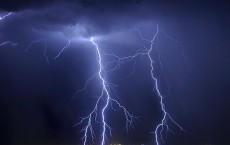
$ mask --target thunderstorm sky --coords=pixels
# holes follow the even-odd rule
[[[95,105],[96,99],[100,93],[100,81],[97,77],[88,84],[87,92],[81,92],[74,96],[78,90],[84,87],[86,81],[98,71],[96,48],[89,40],[93,36],[103,54],[114,54],[121,57],[133,55],[140,49],[145,50],[150,44],[142,40],[139,33],[139,29],[144,38],[151,40],[157,31],[157,25],[161,31],[157,36],[154,49],[151,55],[154,59],[154,73],[159,81],[159,88],[163,96],[166,109],[171,116],[186,131],[182,131],[172,122],[168,123],[174,133],[163,133],[164,142],[160,140],[161,145],[182,145],[207,144],[226,145],[230,144],[229,136],[230,122],[229,108],[230,98],[229,90],[230,76],[230,48],[229,9],[226,1],[194,1],[190,0],[173,2],[167,1],[133,0],[68,0],[64,1],[58,0],[39,1],[34,0],[0,1],[0,47],[0,110],[1,114],[0,123],[0,145],[34,145],[49,144],[62,145],[83,144],[83,132],[80,132],[85,124],[73,126],[80,121],[80,117],[88,115]],[[106,111],[106,119],[112,130],[112,136],[108,136],[106,143],[139,144],[156,144],[153,132],[162,119],[162,113],[160,109],[159,98],[153,90],[153,80],[151,80],[150,67],[148,57],[142,56],[128,61],[122,64],[120,68],[106,75],[107,80],[112,83],[116,92],[111,93],[129,112],[138,117],[131,128],[127,132],[125,128],[125,119],[122,110],[113,106],[116,111]],[[99,144],[101,139],[100,134],[101,130],[100,125],[94,122],[96,137],[95,144]],[[103,62],[110,62],[115,59],[109,55],[102,55]],[[57,54],[69,44],[60,56]],[[114,66],[108,66],[108,70]]]

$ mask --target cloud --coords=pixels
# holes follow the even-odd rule
[[[74,2],[70,0],[65,2],[59,1],[54,2],[52,1],[42,2],[38,6],[35,1],[26,3],[22,1],[18,4],[17,8],[13,9],[14,13],[2,23],[1,21],[0,30],[2,33],[0,37],[3,40],[13,39],[17,39],[17,34],[22,34],[25,39],[35,39],[38,37],[43,37],[41,38],[49,37],[49,34],[59,33],[60,32],[64,35],[69,38],[73,37],[76,35],[81,35],[87,37],[93,35],[102,35],[116,31],[120,31],[123,29],[129,29],[135,24],[145,19],[141,13],[146,13],[146,10],[143,12],[145,4],[141,6],[138,1],[130,2],[132,1],[116,1],[118,2],[110,1],[82,1]],[[12,9],[17,4],[18,3],[12,5]]]
[[[162,19],[169,18],[171,19],[176,16],[177,18],[184,17],[189,17],[190,13],[199,13],[199,9],[193,9],[195,4],[200,4],[204,6],[205,2],[201,3],[189,2],[185,4],[184,2],[179,3],[167,2],[164,3],[155,1],[146,0],[142,1],[138,0],[98,0],[100,1],[92,0],[79,0],[77,1],[71,0],[64,1],[58,0],[38,1],[32,0],[23,0],[15,2],[10,1],[0,2],[0,9],[14,12],[13,15],[0,24],[0,30],[2,33],[0,36],[1,40],[18,39],[16,34],[22,34],[24,37],[19,39],[34,39],[50,37],[49,35],[53,35],[57,37],[58,33],[60,33],[66,37],[67,40],[78,35],[86,37],[97,35],[107,35],[110,33],[129,30],[138,25],[146,25],[143,23],[150,23],[155,24],[161,22]],[[188,4],[192,8],[187,8]]]

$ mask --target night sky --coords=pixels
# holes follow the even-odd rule
[[[77,123],[93,109],[100,87],[100,80],[96,79],[90,82],[87,91],[74,96],[77,90],[83,88],[86,80],[98,71],[98,66],[95,48],[91,43],[80,38],[98,37],[97,41],[101,50],[108,55],[112,53],[122,57],[133,54],[139,49],[143,49],[147,44],[142,41],[136,30],[140,29],[144,38],[151,39],[156,32],[157,24],[161,30],[157,38],[157,48],[153,52],[155,75],[159,81],[159,87],[164,97],[164,102],[167,110],[175,121],[183,127],[184,132],[169,121],[169,125],[174,132],[169,135],[163,133],[165,142],[161,141],[161,145],[200,145],[204,144],[221,145],[230,145],[230,124],[230,86],[230,22],[229,18],[230,13],[228,1],[199,1],[187,0],[174,2],[170,1],[126,0],[42,0],[38,1],[32,0],[2,0],[0,4],[0,17],[12,11],[10,16],[0,21],[0,43],[10,41],[18,44],[14,46],[7,44],[0,47],[0,145],[70,145],[83,144],[81,139],[83,135],[81,131],[84,125],[73,126]],[[151,79],[149,61],[144,57],[139,57],[121,65],[120,68],[106,76],[109,81],[115,84],[117,95],[113,92],[119,102],[126,107],[128,111],[139,117],[135,122],[133,127],[128,132],[124,129],[125,121],[122,110],[112,111],[106,111],[107,121],[112,129],[113,136],[108,136],[107,144],[111,143],[132,144],[144,144],[155,145],[153,131],[162,118],[162,113],[160,109],[159,98],[153,90],[153,83]],[[100,144],[100,128],[95,126],[95,133],[97,137],[95,144]],[[64,50],[60,57],[53,59],[69,41],[71,39],[71,45]],[[45,43],[47,47],[46,55],[49,60],[49,65],[44,55]],[[104,62],[111,61],[111,57],[103,57]]]

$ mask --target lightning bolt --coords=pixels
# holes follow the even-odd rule
[[[178,127],[179,127],[179,129],[183,131],[183,128],[175,121],[174,120],[166,110],[165,105],[163,101],[163,95],[162,95],[160,90],[159,87],[158,79],[155,77],[154,72],[154,63],[153,59],[151,55],[152,52],[154,47],[154,43],[160,31],[159,32],[159,27],[157,24],[157,30],[155,34],[151,40],[144,38],[139,29],[138,32],[142,40],[148,42],[150,44],[150,48],[148,49],[147,53],[146,53],[150,62],[150,71],[151,77],[154,83],[154,90],[156,91],[157,95],[160,99],[160,104],[163,115],[161,122],[159,123],[155,129],[154,133],[155,135],[155,141],[157,145],[159,145],[159,134],[161,138],[164,142],[162,133],[166,128],[166,132],[172,132],[172,130],[170,130],[168,123],[168,121],[170,121]],[[160,64],[161,66],[161,61]]]
[[[0,47],[5,45],[9,44],[13,46],[16,46],[18,44],[10,41],[6,41],[1,43],[0,42]],[[9,12],[9,13],[1,17],[0,16],[0,21],[2,21],[7,17],[9,17],[12,13],[13,12]]]
[[[129,113],[125,107],[121,105],[118,101],[111,96],[109,90],[112,88],[113,84],[109,83],[106,79],[105,77],[107,72],[104,67],[102,57],[102,55],[98,45],[95,41],[93,37],[89,40],[93,45],[95,47],[97,56],[97,60],[99,68],[98,72],[96,73],[101,82],[102,87],[100,96],[99,96],[97,100],[94,108],[89,114],[89,115],[81,119],[81,121],[75,125],[83,124],[82,123],[87,121],[87,125],[81,130],[84,132],[83,140],[84,138],[84,145],[86,145],[88,138],[89,131],[92,139],[92,142],[94,142],[95,136],[92,123],[94,120],[96,123],[100,123],[97,118],[98,118],[98,114],[100,111],[101,117],[102,131],[101,136],[102,140],[101,141],[101,145],[104,145],[106,141],[105,140],[107,137],[107,132],[109,132],[110,136],[112,136],[111,129],[111,127],[107,124],[106,119],[106,113],[109,108],[109,104],[115,104],[121,109],[122,109],[125,116],[126,122],[126,128],[131,127],[133,124],[134,119],[138,118]],[[90,79],[86,81],[85,87],[81,90],[80,91],[84,90],[87,86],[90,80],[97,76],[93,75]],[[99,103],[103,101],[103,105],[101,110],[99,110]]]
[[[183,129],[170,115],[167,111],[164,102],[164,98],[159,88],[158,78],[154,75],[154,58],[152,58],[152,54],[155,44],[156,39],[161,30],[159,28],[157,24],[157,29],[155,35],[149,40],[144,37],[139,29],[136,29],[141,39],[142,40],[150,44],[149,48],[140,49],[136,51],[133,55],[123,57],[113,54],[103,54],[100,49],[99,46],[92,36],[89,41],[93,46],[96,50],[97,62],[99,70],[86,81],[85,86],[81,89],[77,91],[76,95],[86,90],[88,86],[89,82],[96,78],[99,78],[101,86],[101,92],[97,99],[94,107],[90,113],[86,117],[81,118],[80,122],[74,125],[78,125],[86,123],[86,126],[80,131],[84,133],[83,138],[84,142],[84,145],[88,143],[89,138],[91,138],[93,143],[96,137],[94,127],[93,121],[101,125],[101,145],[106,145],[107,134],[112,135],[111,127],[109,125],[106,120],[107,117],[106,114],[110,109],[115,110],[112,104],[116,104],[120,109],[122,109],[126,120],[125,127],[128,130],[129,127],[133,127],[134,120],[138,118],[134,116],[122,105],[111,95],[110,91],[115,91],[114,87],[115,85],[109,82],[106,77],[108,73],[110,73],[120,68],[121,65],[129,61],[135,60],[137,57],[141,57],[145,56],[149,59],[150,74],[154,84],[153,89],[157,95],[160,99],[160,103],[162,114],[162,118],[160,123],[156,127],[154,131],[155,137],[155,141],[156,145],[160,144],[159,138],[164,142],[163,135],[163,131],[170,132],[174,132],[170,129],[169,124],[170,122],[177,126],[181,130],[183,131]],[[25,51],[27,52],[35,43],[42,43],[44,47],[43,52],[43,56],[48,64],[50,63],[47,54],[47,42],[44,40],[38,40],[31,42],[28,46]],[[54,58],[54,60],[58,59],[63,52],[67,48],[72,44],[70,39],[68,42]],[[0,47],[9,44],[15,47],[17,44],[10,41],[7,41],[0,44]],[[109,56],[114,58],[111,62],[103,62],[103,56]],[[11,15],[10,13],[0,18],[1,20]],[[159,59],[160,66],[163,65]],[[134,64],[134,72],[135,70],[135,62]],[[108,67],[112,64],[112,68]],[[159,58],[160,60],[160,53]]]
[[[71,40],[69,40],[66,46],[64,46],[61,50],[54,58],[55,61],[61,54],[62,54],[64,50],[70,46],[71,42]]]
[[[152,54],[155,44],[156,39],[158,35],[160,32],[159,26],[157,24],[157,29],[155,34],[152,38],[151,40],[144,38],[140,30],[137,30],[138,33],[141,39],[146,42],[150,44],[150,48],[140,49],[134,54],[129,56],[124,57],[120,57],[114,54],[103,54],[115,58],[113,61],[109,62],[103,67],[102,63],[101,54],[99,47],[95,41],[91,37],[91,41],[94,45],[97,51],[98,61],[98,63],[100,67],[100,69],[98,73],[103,85],[102,94],[99,98],[97,103],[94,109],[90,114],[89,116],[82,119],[81,123],[86,119],[88,119],[88,124],[84,130],[85,131],[85,135],[84,136],[85,140],[84,145],[86,142],[88,130],[91,130],[91,133],[93,137],[92,124],[91,125],[92,118],[92,114],[96,112],[97,110],[99,100],[101,99],[105,92],[106,97],[106,101],[105,105],[102,110],[102,117],[103,125],[102,140],[101,145],[105,143],[104,139],[106,134],[105,131],[107,126],[110,130],[110,127],[106,124],[105,119],[105,111],[108,107],[108,104],[112,101],[117,102],[115,103],[119,104],[117,101],[112,99],[109,94],[108,88],[108,84],[103,76],[103,74],[111,72],[116,70],[119,69],[122,64],[128,62],[126,61],[131,61],[139,57],[147,56],[149,63],[151,78],[152,79],[154,83],[153,90],[157,95],[160,99],[160,104],[162,113],[162,117],[161,121],[156,127],[154,132],[155,136],[155,143],[158,145],[160,144],[159,137],[160,135],[160,139],[164,142],[163,136],[163,132],[166,131],[166,133],[170,132],[174,132],[170,129],[169,124],[170,122],[177,126],[180,130],[184,131],[182,127],[176,122],[166,110],[166,108],[163,99],[164,98],[159,88],[159,85],[158,80],[155,76],[154,71],[154,58],[152,58]],[[113,63],[113,67],[110,70],[105,72],[105,70],[104,70],[106,66],[112,65]],[[129,117],[133,118],[134,117],[129,115],[127,111],[123,106],[118,106],[124,109],[125,115],[129,116]],[[92,76],[89,80],[87,80],[85,87],[81,90],[79,91],[83,91],[87,86],[89,82],[87,82],[91,80],[96,76]],[[162,65],[162,64],[161,60],[159,60],[160,66]],[[160,52],[161,51],[157,48],[156,48],[159,54]],[[159,55],[158,59],[160,59],[160,53]]]
[[[44,46],[43,52],[43,56],[45,59],[48,65],[49,63],[50,65],[49,57],[48,59],[47,52],[47,42],[44,40],[35,40],[37,41],[32,41],[27,47],[25,50],[25,52],[28,52],[31,47],[37,43],[42,43]],[[71,40],[68,41],[68,42],[61,50],[54,58],[55,61],[61,54],[62,54],[64,50],[70,46],[71,42]]]
[[[87,120],[87,124],[86,127],[81,131],[84,131],[84,145],[87,143],[88,135],[89,131],[93,140],[94,140],[95,135],[93,129],[92,123],[93,119],[93,115],[95,114],[94,121],[97,122],[98,105],[101,100],[104,100],[104,105],[101,111],[102,119],[102,135],[101,133],[102,138],[101,145],[105,145],[106,131],[107,128],[110,132],[110,136],[111,134],[111,127],[106,123],[106,119],[105,112],[107,111],[109,103],[111,103],[115,102],[119,107],[123,109],[126,119],[126,127],[128,127],[132,124],[133,120],[135,117],[130,114],[123,105],[122,107],[119,102],[111,97],[109,92],[109,88],[111,87],[109,82],[107,82],[105,77],[107,73],[109,73],[119,69],[122,64],[136,59],[138,57],[148,56],[151,78],[154,82],[154,86],[153,90],[155,91],[157,95],[160,99],[160,104],[163,118],[162,116],[161,122],[156,126],[154,133],[155,135],[155,144],[159,145],[159,135],[161,139],[164,143],[163,135],[163,131],[169,132],[173,132],[170,128],[168,123],[171,122],[176,125],[179,129],[183,131],[183,128],[175,121],[174,120],[166,110],[165,105],[163,101],[163,96],[160,91],[159,86],[158,79],[155,77],[154,72],[154,60],[151,55],[153,51],[156,39],[160,31],[158,26],[157,24],[157,29],[155,34],[152,38],[151,40],[144,38],[140,30],[137,30],[138,33],[141,39],[142,40],[150,44],[150,48],[140,49],[134,54],[129,56],[124,57],[120,57],[114,54],[103,54],[112,57],[114,57],[114,60],[110,62],[107,62],[106,65],[103,65],[102,58],[102,54],[97,43],[95,42],[93,38],[89,39],[94,46],[96,48],[98,65],[99,65],[99,70],[97,74],[101,81],[102,85],[102,90],[101,95],[100,95],[92,112],[87,116],[81,119],[81,120],[77,125],[82,123]],[[96,77],[96,74],[86,81],[84,88],[78,91],[77,93],[84,91],[87,87],[89,82],[90,81]],[[106,70],[107,66],[109,66],[112,65],[114,66],[108,70]],[[161,61],[159,60],[160,65],[162,65]],[[159,58],[157,59],[160,59],[160,54],[159,54]],[[161,53],[159,51],[158,49],[158,53]]]
[[[153,82],[153,89],[156,94],[159,98],[159,103],[161,108],[162,115],[162,119],[156,127],[154,131],[154,135],[156,145],[160,145],[160,139],[164,142],[163,132],[173,132],[170,128],[169,123],[176,125],[179,129],[183,131],[183,129],[171,116],[167,111],[164,102],[164,97],[160,91],[158,79],[155,74],[154,62],[154,58],[152,56],[153,50],[155,46],[155,42],[157,37],[160,32],[158,25],[157,26],[156,33],[150,40],[145,38],[142,34],[140,30],[137,31],[142,41],[149,43],[150,47],[148,48],[140,49],[132,55],[121,57],[117,55],[113,54],[103,54],[96,40],[92,36],[89,40],[96,52],[96,59],[99,70],[87,80],[83,88],[77,91],[75,95],[77,95],[82,92],[85,91],[88,86],[89,82],[96,78],[100,79],[101,91],[97,98],[94,106],[87,116],[81,118],[79,123],[75,124],[78,125],[86,123],[86,124],[81,131],[84,134],[82,139],[84,144],[85,145],[89,142],[89,138],[91,138],[93,143],[96,137],[94,129],[94,123],[100,124],[101,130],[100,134],[101,138],[100,144],[105,145],[108,134],[112,137],[112,129],[107,122],[107,112],[111,110],[116,110],[111,106],[115,105],[123,111],[126,120],[125,127],[128,131],[128,128],[133,127],[134,120],[139,118],[134,116],[119,102],[111,95],[111,91],[115,92],[114,85],[107,80],[107,74],[119,69],[121,65],[129,61],[135,60],[137,57],[141,57],[146,56],[148,60],[149,73],[151,74],[151,78]],[[43,47],[43,56],[48,64],[50,63],[47,54],[47,42],[44,40],[38,40],[30,43],[25,51],[28,52],[31,47],[36,43],[42,43]],[[68,42],[54,58],[54,60],[58,59],[63,52],[67,48],[71,45],[71,39]],[[10,41],[6,41],[1,43],[0,42],[0,47],[7,45],[16,46],[17,44]],[[109,62],[103,62],[103,56],[109,56],[115,58]],[[13,14],[10,12],[0,18],[0,21],[2,21]],[[163,65],[159,59],[160,66]],[[135,62],[134,64],[134,72],[135,70]],[[171,37],[168,38],[172,39]],[[160,60],[160,53],[159,58]]]
[[[0,21],[6,18],[7,17],[9,17],[12,13],[13,12],[9,12],[9,13],[1,17],[0,16]]]

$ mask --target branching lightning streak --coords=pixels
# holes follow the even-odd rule
[[[12,13],[13,12],[9,12],[9,13],[1,17],[0,16],[0,20],[2,20],[11,15]]]
[[[89,137],[89,133],[93,143],[96,136],[93,128],[93,121],[101,125],[102,129],[101,136],[101,140],[100,144],[105,145],[106,143],[107,134],[112,135],[111,127],[107,124],[106,117],[106,113],[109,109],[110,103],[113,110],[112,104],[116,104],[121,110],[122,108],[126,121],[126,126],[125,124],[126,129],[133,126],[134,119],[138,118],[128,112],[128,110],[115,99],[111,96],[110,90],[114,90],[113,84],[106,80],[106,74],[114,71],[120,68],[121,64],[125,63],[125,62],[133,60],[140,56],[147,56],[149,63],[151,78],[154,83],[153,89],[157,95],[160,99],[160,103],[162,114],[162,118],[160,123],[156,127],[154,131],[155,137],[155,141],[156,145],[160,144],[159,138],[164,141],[162,133],[165,131],[167,132],[171,132],[169,125],[170,122],[177,126],[181,130],[183,131],[183,129],[171,116],[167,111],[164,102],[164,98],[160,90],[159,86],[159,82],[154,72],[154,60],[151,55],[153,51],[156,39],[160,31],[159,27],[157,25],[157,30],[155,34],[151,40],[144,38],[140,30],[137,31],[143,41],[149,43],[150,47],[144,49],[140,49],[134,54],[129,56],[121,57],[114,54],[103,54],[115,58],[113,61],[105,63],[103,61],[102,54],[100,49],[98,45],[93,38],[90,38],[90,42],[94,46],[96,51],[97,61],[99,68],[98,72],[96,73],[86,81],[84,88],[79,90],[75,95],[83,91],[87,88],[89,81],[97,77],[98,77],[102,85],[101,92],[96,101],[95,105],[93,109],[88,116],[81,118],[80,122],[75,125],[84,124],[86,121],[87,125],[81,130],[84,134],[83,139],[85,145],[87,144]],[[50,63],[47,54],[47,42],[44,40],[33,41],[33,42],[29,44],[25,51],[27,52],[34,43],[40,43],[40,42],[44,45],[43,56],[48,64]],[[72,44],[70,39],[68,42],[54,58],[55,61],[64,51],[67,48]],[[17,44],[10,41],[6,41],[1,43],[0,42],[0,47],[7,45],[16,46]],[[2,21],[8,17],[13,13],[9,11],[9,13],[1,17],[0,16],[0,21]],[[112,64],[116,64],[112,66],[108,71],[106,67]],[[98,114],[102,117],[99,120]],[[98,106],[102,104],[102,108]],[[162,65],[160,60],[160,67]],[[171,39],[171,37],[165,36]],[[160,59],[160,53],[158,58]]]
[[[55,60],[62,54],[64,50],[70,46],[71,42],[71,40],[69,40],[67,45],[63,47],[59,53],[54,57],[54,61]]]
[[[84,145],[86,145],[88,138],[89,131],[93,142],[95,138],[95,136],[92,123],[94,116],[94,121],[98,123],[100,123],[97,119],[99,106],[98,108],[98,106],[100,101],[104,101],[104,103],[101,111],[100,112],[102,117],[101,119],[102,127],[102,131],[101,135],[102,139],[101,141],[101,145],[104,145],[105,143],[105,139],[107,138],[106,133],[107,135],[107,128],[109,131],[110,136],[112,136],[111,129],[111,127],[107,124],[105,114],[108,108],[109,104],[115,103],[118,107],[122,109],[124,113],[126,121],[126,128],[129,128],[127,127],[132,126],[133,122],[136,117],[130,114],[125,107],[121,105],[118,101],[111,97],[110,93],[109,92],[109,88],[111,87],[111,83],[110,83],[105,79],[106,71],[103,65],[101,53],[98,44],[93,40],[95,39],[91,38],[90,41],[96,49],[97,59],[98,64],[99,66],[99,70],[97,73],[98,76],[102,84],[102,87],[101,94],[98,98],[95,105],[94,109],[89,113],[89,115],[81,119],[81,121],[75,125],[83,124],[82,123],[86,121],[87,121],[87,125],[81,130],[85,132],[84,133],[83,140],[84,138]],[[96,76],[94,76],[87,80],[85,87],[82,89],[81,90],[85,89],[86,86],[87,88],[88,81],[91,81],[89,80]]]
[[[184,131],[182,127],[175,121],[174,120],[166,110],[165,105],[163,101],[163,97],[164,98],[159,88],[159,86],[158,79],[155,77],[154,72],[154,61],[151,55],[152,52],[154,48],[155,41],[160,31],[159,27],[157,25],[157,30],[155,34],[152,38],[151,40],[144,38],[140,30],[137,30],[137,31],[140,36],[142,40],[150,44],[150,47],[145,49],[140,49],[133,55],[128,56],[124,57],[120,57],[114,54],[104,54],[110,56],[115,58],[116,59],[112,61],[107,63],[107,65],[114,64],[116,65],[111,69],[107,72],[111,72],[121,67],[120,66],[120,65],[128,61],[134,60],[137,57],[142,56],[140,57],[147,56],[148,59],[150,63],[149,62],[151,78],[153,80],[154,84],[153,92],[155,90],[157,94],[157,95],[160,99],[161,110],[163,114],[162,120],[161,121],[157,126],[154,132],[155,136],[155,141],[157,145],[159,145],[159,134],[162,141],[164,141],[162,133],[166,128],[166,133],[171,132],[173,132],[170,128],[168,124],[169,120],[170,121],[178,127],[179,127],[180,130]],[[159,60],[160,62],[160,66],[162,65],[161,61]],[[160,53],[158,49],[158,53]],[[160,59],[160,55],[159,57],[158,59]]]
[[[101,96],[102,97],[105,91],[106,95],[106,103],[103,108],[101,113],[102,115],[103,129],[102,136],[102,140],[101,145],[104,145],[105,141],[105,135],[106,127],[109,127],[110,128],[105,121],[105,112],[110,100],[110,95],[107,88],[106,82],[102,75],[102,72],[104,68],[103,69],[101,55],[98,45],[94,42],[93,38],[91,38],[91,41],[95,46],[97,52],[98,58],[99,68],[100,68],[98,73],[99,77],[102,82],[103,88]]]
[[[101,140],[100,144],[105,145],[107,136],[107,134],[112,135],[111,127],[107,124],[106,117],[106,113],[109,109],[109,104],[111,104],[111,109],[115,110],[112,104],[116,104],[121,110],[122,108],[126,121],[125,127],[128,131],[128,128],[133,126],[134,119],[138,119],[128,112],[127,109],[111,96],[110,92],[111,90],[115,92],[114,85],[106,80],[106,75],[120,68],[123,63],[134,60],[138,57],[146,56],[149,61],[149,63],[151,78],[154,83],[153,91],[155,91],[157,95],[160,99],[160,103],[161,109],[163,116],[160,123],[156,127],[154,132],[155,136],[155,141],[156,145],[160,144],[159,138],[164,142],[163,136],[162,132],[166,131],[166,133],[173,132],[169,127],[168,123],[172,123],[178,127],[183,131],[183,128],[176,122],[174,120],[166,110],[165,105],[163,101],[163,96],[160,90],[159,85],[158,79],[154,73],[154,60],[151,55],[153,51],[155,44],[156,39],[160,31],[157,25],[157,30],[155,34],[151,40],[144,38],[140,30],[138,28],[137,31],[141,39],[149,44],[149,47],[147,48],[137,50],[133,55],[122,57],[117,56],[119,55],[111,54],[103,54],[98,45],[92,37],[89,41],[94,45],[96,51],[97,61],[99,68],[99,70],[87,80],[83,88],[77,91],[74,96],[75,96],[82,92],[86,91],[88,86],[89,82],[98,77],[101,82],[102,87],[100,95],[97,98],[97,100],[93,109],[88,116],[81,118],[80,122],[74,125],[79,125],[85,123],[87,123],[85,127],[80,131],[84,133],[83,138],[84,142],[84,145],[88,143],[90,137],[93,143],[96,137],[94,131],[94,127],[93,122],[101,124],[102,129],[101,136]],[[47,50],[47,45],[45,40],[37,40],[29,44],[26,50],[27,52],[34,43],[38,43],[42,42],[44,45],[43,55],[49,65],[49,60],[46,54]],[[54,60],[60,57],[64,50],[72,44],[70,39],[68,42],[54,58]],[[107,62],[103,62],[102,55],[107,56],[114,58],[112,61]],[[160,50],[156,47],[158,54],[158,59],[160,59]],[[161,59],[159,60],[160,66],[162,65]],[[102,117],[99,120],[98,114]],[[0,46],[5,45],[3,42]],[[135,64],[134,66],[134,72],[135,70]],[[5,43],[10,43],[9,41]]]
[[[163,117],[161,121],[157,126],[154,132],[155,136],[155,141],[157,145],[159,145],[158,134],[159,133],[161,137],[161,138],[164,142],[163,138],[162,133],[163,132],[165,128],[163,127],[166,127],[166,132],[170,131],[172,132],[169,128],[168,121],[170,121],[180,128],[183,132],[183,128],[176,122],[173,119],[167,111],[166,111],[164,102],[163,101],[163,96],[160,91],[159,87],[158,80],[154,75],[154,65],[153,67],[154,62],[151,56],[151,52],[152,52],[154,46],[154,42],[156,38],[159,33],[159,28],[157,25],[157,31],[151,40],[148,40],[143,37],[140,31],[138,31],[142,39],[143,40],[148,42],[149,44],[150,42],[150,47],[147,53],[148,58],[150,62],[151,71],[151,77],[154,82],[154,88],[157,94],[160,99],[160,101],[161,109],[163,113]]]

